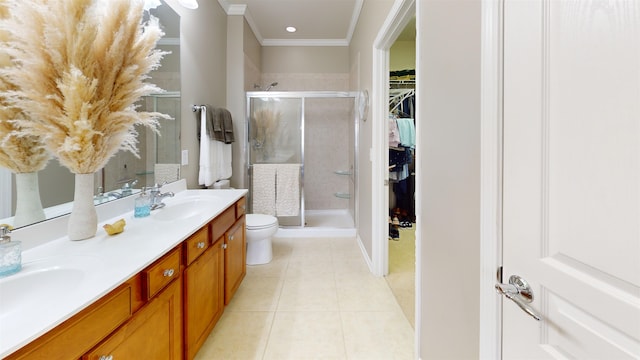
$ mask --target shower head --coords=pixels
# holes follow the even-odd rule
[[[278,82],[274,82],[270,84],[265,90],[265,91],[269,91],[272,87],[274,87],[278,85]]]

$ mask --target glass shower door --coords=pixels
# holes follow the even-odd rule
[[[294,97],[280,96],[274,92],[255,95],[248,95],[248,112],[249,116],[248,137],[249,147],[248,151],[249,173],[252,191],[250,195],[250,201],[252,212],[259,212],[256,204],[261,204],[260,208],[264,209],[265,202],[273,201],[272,196],[276,196],[278,205],[274,207],[280,226],[304,226],[304,202],[302,186],[302,178],[304,159],[304,102],[302,97]],[[257,194],[256,189],[264,189],[264,183],[258,184],[257,181],[263,181],[260,176],[264,177],[264,169],[270,167],[278,172],[278,182],[277,193],[271,194],[267,191],[261,191]],[[297,166],[297,178],[295,182],[298,186],[289,186],[284,193],[281,185],[283,181],[280,172],[284,173],[283,169],[290,169]],[[280,212],[280,200],[286,197],[290,201],[296,199],[295,207],[298,211]],[[286,180],[291,185],[291,178]],[[257,196],[261,196],[258,202]]]
[[[250,98],[250,123],[249,128],[250,164],[261,164],[302,163],[303,138],[302,134],[303,104],[301,98],[262,97],[262,98]]]

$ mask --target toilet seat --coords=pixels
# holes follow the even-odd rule
[[[277,226],[278,221],[276,217],[268,215],[262,214],[246,214],[246,226],[247,230],[258,230],[272,227]]]

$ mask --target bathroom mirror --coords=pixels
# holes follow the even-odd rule
[[[122,197],[122,189],[124,185],[134,183],[132,192],[125,192],[124,196],[135,193],[143,186],[151,186],[157,181],[155,171],[157,164],[167,164],[178,171],[180,166],[180,26],[180,17],[164,0],[159,7],[150,10],[151,14],[158,18],[166,35],[158,42],[158,48],[171,53],[164,57],[159,68],[151,73],[148,81],[157,85],[167,92],[144,97],[138,104],[140,111],[158,111],[169,115],[175,120],[160,120],[159,135],[145,128],[137,128],[139,158],[128,152],[121,151],[114,155],[103,169],[95,174],[95,202],[97,206],[103,203]],[[74,175],[66,168],[61,165],[53,158],[38,175],[40,195],[47,219],[70,213],[74,189]],[[11,209],[11,216],[15,214],[16,200],[15,177],[12,173],[11,190],[12,194]],[[11,223],[8,219],[0,219],[0,223],[6,222]],[[0,188],[1,193],[9,190]]]

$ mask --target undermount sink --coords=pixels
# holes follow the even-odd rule
[[[154,219],[161,221],[167,221],[182,220],[196,216],[207,214],[209,210],[214,210],[219,202],[212,195],[207,197],[189,197],[177,200],[166,204],[163,208],[153,211],[151,217]]]
[[[32,305],[42,304],[51,293],[69,293],[75,291],[83,283],[88,269],[95,268],[98,261],[95,257],[75,256],[63,256],[32,261],[23,263],[21,272],[0,279],[0,321],[16,311],[28,309]]]

